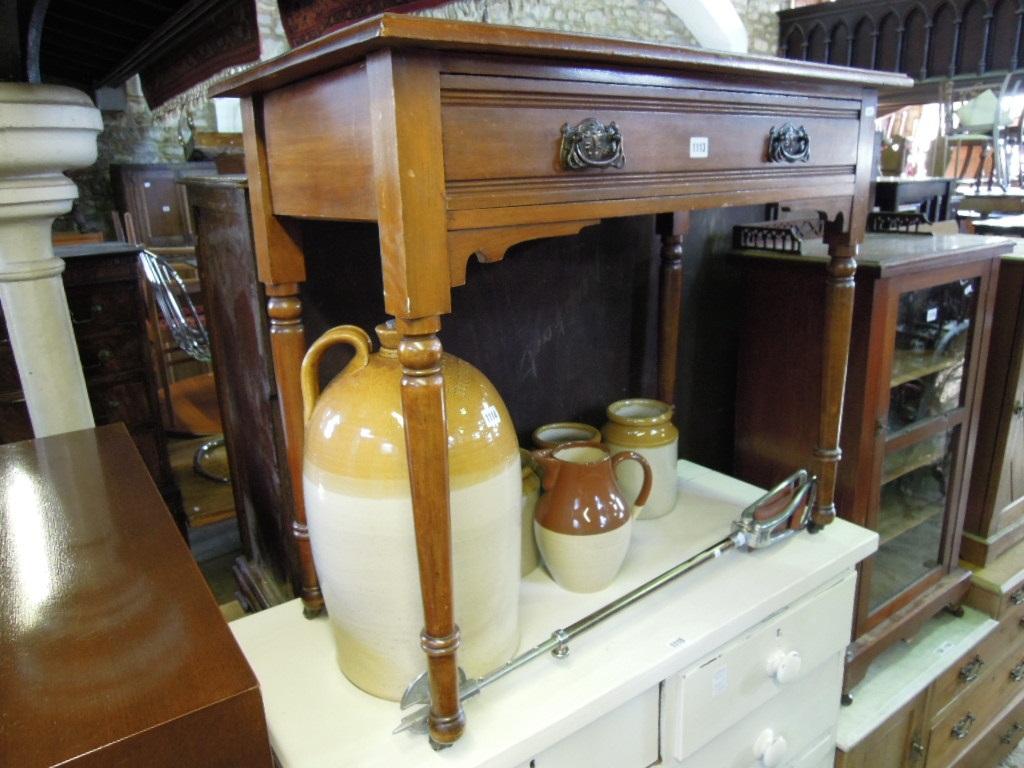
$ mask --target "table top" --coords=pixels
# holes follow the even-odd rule
[[[142,760],[127,744],[135,737],[187,717],[197,730],[203,721],[197,714],[242,694],[253,697],[259,715],[255,681],[123,424],[119,424],[0,446],[0,738],[0,764],[15,766],[63,765],[84,754],[111,748],[125,763],[108,756],[111,765],[171,765],[155,753]],[[201,765],[189,759],[189,738],[212,739],[207,732],[183,737],[178,733],[178,765]]]
[[[338,670],[329,619],[304,620],[298,600],[232,622],[231,628],[260,680],[273,748],[283,768],[350,765],[386,768],[441,766],[518,766],[569,734],[695,662],[730,639],[817,587],[839,578],[877,547],[877,534],[839,519],[817,535],[801,534],[771,548],[750,553],[733,551],[691,572],[573,641],[569,655],[560,661],[545,655],[466,702],[467,730],[460,742],[438,754],[431,750],[424,735],[391,732],[402,715],[397,704],[370,696],[353,687]],[[637,522],[628,559],[613,585],[598,593],[582,595],[561,590],[540,567],[523,578],[520,596],[520,652],[546,639],[557,627],[563,627],[729,535],[731,521],[762,491],[750,485],[689,462],[679,462],[680,494],[675,510],[662,518]]]
[[[913,81],[901,74],[849,68],[783,59],[773,56],[729,53],[543,30],[384,13],[350,25],[293,49],[284,55],[259,64],[210,90],[213,95],[242,96],[275,88],[312,75],[352,63],[381,48],[420,48],[454,52],[476,52],[491,55],[502,54],[554,59],[570,59],[577,63],[589,62],[751,75],[761,78],[783,78],[837,83],[842,82],[877,87],[909,87]]]
[[[980,219],[972,221],[975,231],[981,233],[985,232],[990,233],[1003,233],[1018,236],[1024,235],[1024,214],[994,217],[984,219]]]

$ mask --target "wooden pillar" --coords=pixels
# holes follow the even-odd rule
[[[679,330],[682,304],[683,267],[683,240],[689,225],[689,211],[659,215],[656,220],[656,229],[662,241],[661,256],[659,306],[658,345],[658,399],[670,404],[674,404],[678,359]]]
[[[399,359],[403,367],[402,400],[413,512],[425,623],[421,636],[421,646],[427,656],[430,697],[429,729],[431,742],[435,747],[450,745],[461,736],[465,727],[465,716],[459,697],[456,651],[460,643],[459,631],[454,619],[453,590],[452,541],[449,507],[449,483],[446,418],[441,364],[442,346],[435,333],[413,334],[406,326],[399,348]],[[406,324],[398,322],[400,330]]]

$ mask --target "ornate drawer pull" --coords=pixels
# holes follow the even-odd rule
[[[797,127],[790,123],[785,123],[781,126],[770,128],[768,140],[768,162],[785,162],[789,163],[809,161],[809,135],[803,126]]]
[[[966,664],[960,669],[958,677],[961,682],[968,683],[972,682],[977,679],[981,670],[985,663],[979,655],[976,655],[973,660]]]
[[[1019,682],[1024,679],[1024,660],[1022,660],[1010,671],[1009,676],[1013,682]]]
[[[1017,590],[1010,594],[1009,599],[1012,604],[1016,606],[1019,605],[1024,604],[1024,587],[1022,587],[1017,589]]]
[[[572,129],[568,123],[562,125],[561,132],[562,137],[560,153],[562,164],[566,170],[580,170],[589,167],[610,167],[621,168],[624,164],[624,158],[621,131],[613,121],[606,126],[595,118],[587,118]]]
[[[977,718],[969,712],[955,724],[951,730],[951,736],[956,740],[962,740],[966,738]]]
[[[919,735],[916,734],[910,745],[910,758],[912,762],[916,762],[922,758],[925,753],[925,749],[920,739]]]
[[[1015,722],[1007,732],[1000,736],[999,741],[1004,744],[1009,744],[1013,741],[1013,737],[1022,730],[1022,726],[1018,723]]]

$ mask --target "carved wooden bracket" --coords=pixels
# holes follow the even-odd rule
[[[448,231],[448,245],[450,272],[450,285],[454,287],[466,284],[467,262],[474,253],[480,262],[495,263],[501,261],[510,247],[518,243],[541,238],[574,235],[579,233],[582,228],[600,223],[596,219],[514,226]]]

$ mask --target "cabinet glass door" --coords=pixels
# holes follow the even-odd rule
[[[908,587],[931,572],[941,564],[943,529],[958,427],[888,454],[884,459],[877,528],[880,540],[870,587],[869,611],[873,611],[900,594]]]
[[[971,328],[978,292],[978,278],[955,281],[901,294],[899,298],[895,345],[891,371],[888,428],[890,433],[909,429],[936,416],[945,414],[961,406],[964,401],[964,386]]]

